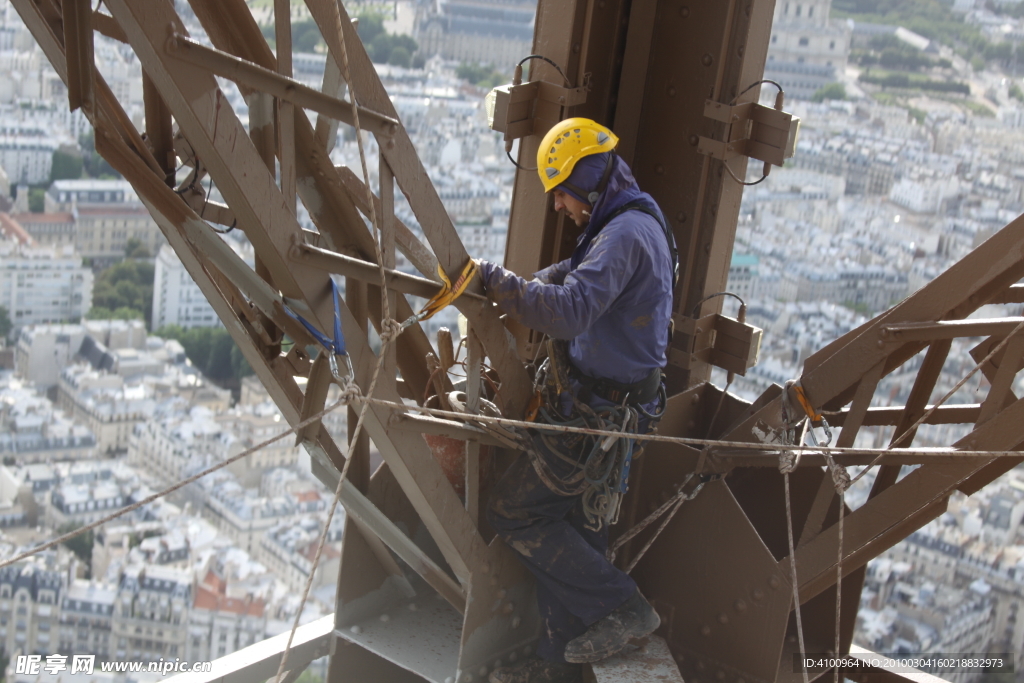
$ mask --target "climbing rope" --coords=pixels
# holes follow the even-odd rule
[[[779,470],[783,474],[789,550],[792,596],[795,612],[798,640],[801,656],[806,652],[806,648],[803,629],[801,604],[799,596],[798,579],[796,561],[790,486],[790,475],[797,465],[797,455],[794,450],[787,453],[779,453]],[[806,667],[801,665],[804,683],[809,683],[809,677]]]
[[[341,406],[348,405],[353,399],[359,397],[357,386],[355,393],[343,393],[339,400],[310,417],[296,424],[289,429],[233,456],[184,479],[169,487],[135,502],[99,519],[0,562],[0,569],[24,560],[99,527],[168,495],[216,471],[224,468],[255,453],[272,444],[298,432],[307,426],[318,421]]]

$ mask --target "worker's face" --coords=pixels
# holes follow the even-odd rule
[[[556,188],[553,192],[554,204],[555,210],[564,212],[578,227],[582,227],[589,222],[591,205],[577,199],[566,192]]]

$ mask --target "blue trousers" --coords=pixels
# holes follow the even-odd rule
[[[566,643],[585,632],[588,627],[606,616],[632,596],[637,588],[634,581],[605,558],[608,542],[607,524],[598,533],[584,528],[585,518],[579,496],[565,497],[550,491],[536,473],[528,456],[524,452],[513,463],[498,482],[491,495],[487,518],[492,527],[516,552],[537,580],[537,596],[543,631],[536,652],[543,659],[563,662]],[[551,462],[556,471],[567,466],[563,461]]]

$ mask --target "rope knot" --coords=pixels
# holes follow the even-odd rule
[[[838,464],[831,455],[826,454],[826,458],[833,481],[838,493],[842,495],[849,489],[852,484],[851,478],[848,472],[844,466]]]
[[[345,378],[345,381],[341,385],[341,394],[339,398],[339,402],[344,405],[349,405],[360,400],[362,398],[361,391],[357,383],[352,378]]]
[[[386,318],[381,321],[380,337],[382,344],[387,344],[395,340],[403,332],[404,328],[401,323],[391,318]]]
[[[788,474],[792,472],[796,469],[797,461],[797,451],[793,450],[787,450],[779,452],[779,471],[783,474]]]

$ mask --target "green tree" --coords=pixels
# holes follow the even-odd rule
[[[840,83],[830,83],[816,91],[812,96],[812,101],[821,103],[826,100],[846,100],[846,94],[845,86]]]
[[[89,177],[103,179],[118,179],[122,177],[110,164],[97,153],[95,149],[94,138],[94,131],[91,129],[79,139],[79,143],[82,150],[84,170]]]
[[[146,261],[131,259],[127,259],[101,272],[94,282],[92,306],[94,310],[101,308],[113,313],[127,314],[119,309],[130,309],[138,313],[137,317],[142,318],[149,326],[151,319],[151,312],[154,277],[154,265]],[[92,309],[87,317],[93,317]]]
[[[405,47],[399,46],[395,46],[391,51],[388,61],[389,64],[406,68],[410,67],[411,63],[411,55]]]
[[[385,32],[383,24],[383,16],[378,13],[363,13],[358,16],[358,35],[364,44],[368,44],[374,40],[377,36]]]
[[[29,210],[33,213],[40,213],[44,212],[45,206],[45,189],[37,187],[33,187],[29,189]]]
[[[483,65],[477,64],[463,63],[456,69],[456,75],[460,78],[480,87],[485,88],[490,88],[510,80],[507,75],[500,71],[495,70],[492,65]]]
[[[152,256],[148,250],[138,238],[131,238],[126,242],[125,251],[125,257],[130,258],[147,259]]]
[[[161,327],[153,333],[157,336],[167,339],[175,339],[181,343],[185,350],[186,355],[194,367],[212,380],[222,383],[236,382],[245,376],[252,374],[252,370],[229,334],[225,329],[211,327],[184,329],[176,325]]]
[[[6,339],[12,330],[13,326],[9,316],[9,313],[6,307],[0,306],[0,339]]]
[[[293,50],[299,52],[314,52],[318,44],[322,44],[323,40],[316,22],[311,19],[292,24],[292,32]]]
[[[81,178],[84,165],[84,159],[82,154],[79,150],[65,146],[63,146],[54,151],[52,158],[50,181]]]

